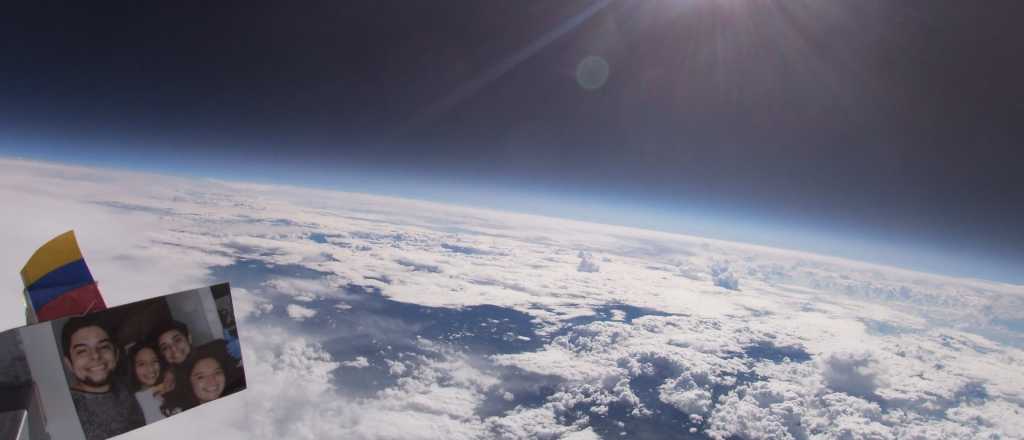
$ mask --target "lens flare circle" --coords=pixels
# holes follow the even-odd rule
[[[579,63],[576,70],[576,79],[578,84],[583,88],[587,90],[595,90],[601,88],[606,82],[610,73],[610,67],[607,61],[602,57],[593,55],[589,55],[582,59]]]

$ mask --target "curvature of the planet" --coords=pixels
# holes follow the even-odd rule
[[[1024,427],[1024,286],[920,273],[829,257],[689,236],[384,197],[286,187],[179,178],[22,161],[0,160],[0,199],[7,208],[0,222],[5,249],[0,266],[8,268],[5,291],[19,292],[16,269],[36,246],[55,234],[74,227],[109,303],[118,304],[220,281],[232,282],[250,387],[246,392],[128,434],[122,438],[587,439],[648,438],[849,439],[1023,438]],[[2,325],[13,328],[23,320],[16,294],[2,299]]]

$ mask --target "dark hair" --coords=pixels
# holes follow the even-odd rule
[[[155,343],[159,343],[159,337],[165,333],[174,330],[180,331],[184,337],[189,337],[189,331],[187,325],[179,321],[171,319],[160,323],[151,332],[148,339]]]
[[[87,327],[98,327],[107,333],[108,337],[111,337],[111,331],[95,317],[88,316],[72,318],[66,321],[62,329],[62,349],[64,356],[70,359],[70,342],[73,335],[78,331]]]
[[[142,389],[142,385],[139,381],[135,369],[135,357],[144,349],[149,349],[153,351],[160,366],[160,372],[154,385],[162,383],[165,374],[168,370],[168,365],[161,356],[157,347],[152,342],[140,342],[131,346],[129,350],[129,354],[127,358],[128,362],[130,382],[130,387],[133,393]]]
[[[160,408],[165,415],[171,415],[179,411],[191,409],[199,404],[199,400],[195,395],[190,381],[192,371],[200,360],[211,358],[219,363],[226,379],[224,389],[220,397],[222,397],[244,388],[244,383],[236,360],[228,354],[225,341],[218,339],[195,348],[188,359],[178,367],[174,369],[176,383],[173,391],[165,395],[164,402]]]

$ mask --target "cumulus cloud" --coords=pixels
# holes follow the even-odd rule
[[[296,304],[289,304],[286,308],[287,315],[298,321],[302,321],[313,317],[317,314],[317,310],[312,309]]]
[[[441,267],[435,264],[417,261],[410,258],[400,258],[395,260],[396,263],[400,265],[408,268],[413,271],[418,271],[430,273],[441,273],[442,271]]]
[[[562,437],[562,440],[599,440],[601,437],[591,428],[586,428],[579,431],[572,432],[567,434]]]
[[[341,287],[335,284],[340,282],[334,277],[325,277],[313,279],[289,277],[276,277],[262,283],[262,287],[273,293],[285,295],[289,296],[298,301],[305,302],[311,301],[323,296],[336,296]]]
[[[716,262],[709,267],[714,285],[731,290],[739,290],[739,280],[736,274],[730,270],[729,264],[722,262]]]
[[[340,365],[348,367],[357,368],[365,368],[371,365],[370,364],[367,358],[363,356],[359,356],[354,359],[350,361],[341,362]]]
[[[406,373],[407,369],[406,365],[399,361],[385,360],[389,367],[389,374],[393,376],[401,376]]]
[[[715,382],[711,371],[705,370],[703,371],[687,371],[675,378],[669,379],[659,386],[659,399],[687,414],[704,416],[709,413],[713,404],[712,388]]]
[[[528,408],[518,407],[503,417],[490,418],[486,420],[486,429],[490,437],[505,440],[527,440],[531,439],[550,440],[559,439],[585,428],[585,426],[566,426],[559,421],[554,412],[549,406],[539,408]]]
[[[577,267],[578,272],[590,273],[594,273],[600,271],[600,267],[589,252],[579,251],[578,256],[581,259]]]
[[[826,386],[833,390],[856,396],[870,398],[876,396],[876,392],[880,386],[882,369],[879,362],[873,353],[868,351],[859,352],[834,352],[821,359],[822,372]]]
[[[737,437],[755,439],[794,439],[818,437],[829,438],[894,439],[893,427],[886,424],[878,404],[844,393],[820,392],[816,389],[803,386],[791,378],[756,382],[738,387],[721,398],[709,420],[707,433],[713,438],[724,438]],[[795,367],[790,372],[805,375],[809,371]]]
[[[273,310],[273,305],[265,298],[255,295],[244,288],[232,286],[232,300],[236,319],[240,320],[252,317],[254,318]]]

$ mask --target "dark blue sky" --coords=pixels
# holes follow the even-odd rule
[[[0,153],[45,159],[290,182],[506,206],[554,214],[559,207],[577,217],[780,244],[940,271],[1022,281],[1018,268],[1024,260],[1024,185],[1018,153],[1024,134],[1024,64],[1019,2],[907,1],[681,0],[636,2],[451,1],[440,3],[393,1],[268,4],[221,2],[214,5],[32,5],[4,11],[0,28]],[[495,202],[494,193],[516,203]]]

